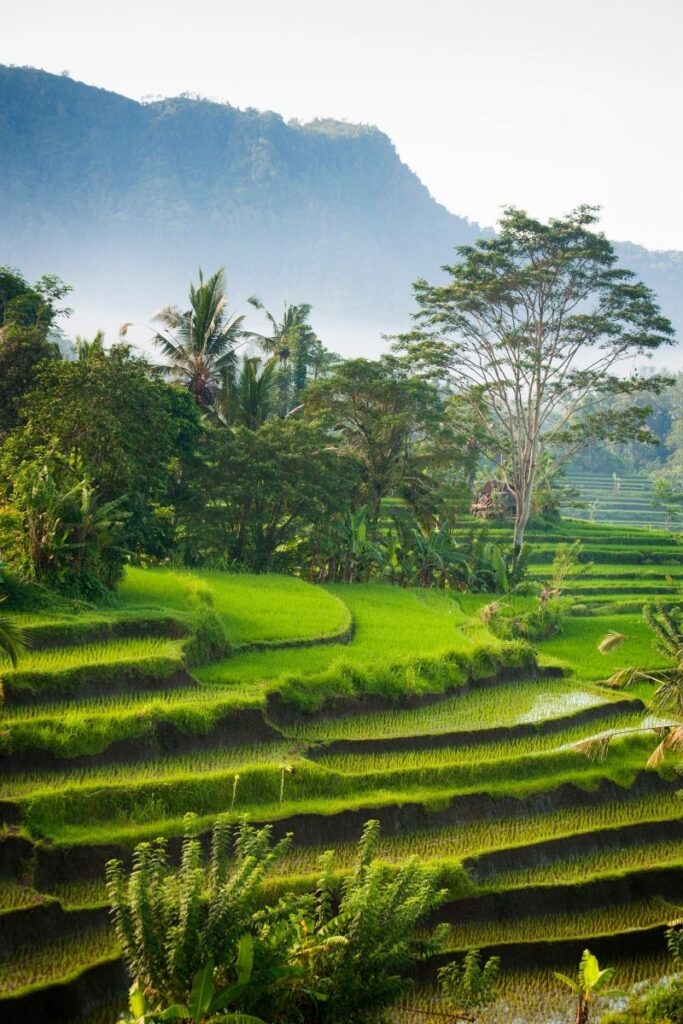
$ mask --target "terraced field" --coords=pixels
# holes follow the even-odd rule
[[[683,573],[683,543],[671,534],[564,521],[555,531],[532,535],[534,577],[547,578],[556,543],[581,535],[586,568],[567,588],[574,608],[561,635],[530,649],[518,643],[503,643],[487,630],[477,613],[490,596],[411,591],[375,585],[315,587],[294,579],[131,569],[114,608],[75,616],[23,615],[33,648],[16,672],[4,671],[5,704],[0,723],[0,1020],[114,1021],[126,981],[108,922],[102,868],[113,855],[128,858],[135,841],[160,835],[179,836],[185,811],[195,810],[207,829],[218,813],[274,824],[276,835],[292,830],[296,841],[271,888],[311,885],[320,851],[335,846],[341,873],[348,868],[362,825],[371,816],[383,824],[382,856],[395,863],[414,853],[439,867],[450,895],[440,917],[452,923],[452,949],[474,944],[500,951],[504,967],[536,968],[535,987],[546,964],[573,962],[586,944],[602,955],[624,960],[624,981],[650,975],[664,952],[662,931],[683,878],[683,805],[671,765],[654,772],[644,767],[653,742],[642,735],[614,744],[603,762],[589,761],[572,747],[578,740],[641,722],[647,692],[615,693],[600,683],[619,666],[660,664],[639,609],[652,595],[676,602]],[[190,657],[199,606],[213,609],[227,634],[231,649]],[[628,636],[621,649],[603,658],[596,643],[612,627]],[[503,1021],[508,987],[482,1021]],[[396,1020],[418,1019],[423,995]],[[508,598],[523,608],[533,598]]]
[[[565,481],[577,495],[580,507],[566,510],[569,515],[594,522],[616,524],[626,526],[670,529],[680,529],[681,524],[678,516],[673,516],[654,501],[652,480],[644,475],[625,475],[611,474],[601,475],[569,473]]]

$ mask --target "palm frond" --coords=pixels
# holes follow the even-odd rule
[[[613,738],[613,734],[607,734],[596,737],[593,737],[579,742],[573,745],[573,749],[586,756],[589,760],[602,762],[606,759],[610,744]]]
[[[645,678],[646,674],[634,666],[616,670],[604,683],[604,685],[615,688],[626,688]]]
[[[21,656],[27,645],[26,637],[22,629],[15,624],[10,618],[3,616],[0,619],[0,652],[4,654],[15,668],[19,661]]]
[[[597,646],[598,651],[604,655],[612,652],[616,650],[624,643],[627,638],[625,634],[611,630],[601,639]]]

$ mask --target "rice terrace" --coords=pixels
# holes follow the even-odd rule
[[[554,536],[539,534],[529,574],[543,581],[553,573],[547,560],[554,544],[581,537],[583,558],[612,549],[620,556],[569,582],[568,616],[561,634],[530,649],[496,638],[478,614],[491,597],[405,589],[373,584],[315,586],[286,577],[129,568],[114,607],[98,612],[17,614],[30,646],[16,671],[4,671],[5,702],[2,721],[2,1020],[40,1019],[46,1007],[104,1004],[89,1020],[113,1020],[125,990],[120,954],[107,909],[103,867],[114,855],[128,860],[135,843],[161,835],[178,838],[187,811],[196,813],[203,832],[221,812],[256,823],[273,822],[276,836],[293,831],[296,843],[269,882],[276,888],[314,886],[317,854],[333,845],[340,871],[349,871],[362,825],[371,817],[382,823],[378,855],[394,864],[413,854],[437,868],[449,893],[438,917],[453,924],[452,949],[475,946],[497,956],[536,993],[548,966],[575,960],[585,945],[611,960],[625,961],[628,978],[648,978],[664,959],[663,933],[672,913],[666,898],[681,885],[683,810],[671,768],[646,769],[653,744],[641,736],[614,743],[604,760],[592,761],[571,748],[581,739],[639,724],[648,688],[617,693],[601,683],[614,669],[627,664],[661,665],[636,605],[654,596],[672,603],[683,571],[683,545],[675,535],[563,520]],[[188,671],[185,655],[193,635],[192,601],[197,592],[208,598],[232,642],[229,653]],[[617,652],[600,656],[595,641],[614,627],[629,637]],[[503,995],[479,1019],[501,1021]],[[628,597],[621,596],[618,584],[628,570]],[[532,599],[509,597],[516,610]]]
[[[2,16],[0,71],[0,1024],[683,1024],[683,243],[675,118],[683,8],[670,2],[546,5],[531,1],[315,4],[300,0],[165,5],[26,2]],[[50,71],[22,63],[49,40]],[[74,78],[64,64],[99,77],[102,88]]]

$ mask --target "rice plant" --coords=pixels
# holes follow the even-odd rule
[[[101,958],[117,955],[117,945],[111,929],[106,929],[88,931],[74,936],[24,948],[11,957],[0,958],[0,994],[8,994],[27,987],[66,977]]]
[[[29,885],[24,885],[13,879],[0,879],[0,912],[18,909],[35,905],[43,901],[44,897]]]
[[[647,899],[612,906],[596,907],[588,911],[570,913],[562,912],[550,915],[536,915],[525,918],[506,917],[493,921],[457,921],[453,924],[451,938],[452,948],[479,947],[510,942],[532,942],[540,939],[547,940],[575,938],[588,942],[591,936],[618,933],[632,929],[645,928],[665,923],[671,918],[671,908],[660,899]]]
[[[534,679],[487,688],[467,690],[420,708],[398,708],[379,713],[313,720],[300,720],[286,730],[289,735],[299,740],[367,739],[437,734],[453,731],[481,730],[498,726],[510,726],[556,718],[603,704],[614,697],[612,693],[594,687],[579,685],[567,679]]]
[[[335,636],[348,627],[350,619],[343,598],[296,578],[274,575],[231,574],[218,572],[162,569],[138,569],[130,566],[118,594],[125,608],[136,609],[150,606],[184,612],[194,599],[204,596],[223,619],[231,643],[238,644]]]
[[[346,774],[363,771],[381,771],[408,768],[417,768],[453,764],[478,764],[502,761],[562,749],[588,737],[593,738],[607,731],[638,726],[642,720],[642,714],[635,712],[608,717],[595,724],[579,724],[561,731],[521,738],[494,742],[479,741],[471,744],[427,749],[334,754],[323,754],[316,757],[317,763],[329,769]]]
[[[632,845],[623,844],[618,849],[598,850],[590,851],[584,855],[565,858],[554,862],[548,858],[542,865],[513,871],[501,872],[481,884],[481,888],[503,888],[545,884],[564,884],[583,880],[600,875],[606,875],[624,871],[633,871],[670,865],[683,865],[683,844],[680,839],[650,843],[642,842]]]
[[[110,665],[126,662],[135,662],[151,658],[177,658],[181,653],[181,645],[179,641],[151,637],[153,638],[112,640],[102,643],[81,645],[74,647],[61,647],[27,652],[16,670],[3,669],[3,673],[7,678],[30,673],[43,673],[48,674],[64,672],[70,669],[98,665]]]
[[[51,888],[51,895],[57,898],[65,909],[73,909],[85,907],[100,906],[107,904],[107,897],[105,879],[101,878],[83,879],[76,882],[57,884]]]
[[[266,743],[260,745],[227,747],[180,756],[160,758],[133,765],[125,763],[86,768],[78,767],[71,769],[67,765],[63,771],[16,775],[7,775],[0,779],[0,799],[24,798],[35,792],[50,790],[86,788],[93,786],[102,786],[141,783],[160,780],[171,781],[175,778],[183,778],[196,773],[223,771],[245,765],[278,762],[291,753],[291,744],[284,741],[280,744]]]
[[[587,840],[592,833],[625,825],[680,819],[683,815],[683,805],[675,792],[638,799],[606,802],[591,807],[583,806],[551,813],[492,819],[486,818],[428,831],[414,831],[401,835],[381,837],[377,855],[390,862],[398,862],[414,854],[429,859],[474,857],[492,850],[519,846],[565,837],[582,836]],[[324,851],[324,847],[295,845],[279,865],[282,872],[294,874],[305,874],[314,871],[317,857]],[[346,867],[352,863],[353,849],[352,844],[335,844],[339,866]],[[491,883],[498,888],[498,882],[498,875]]]
[[[554,976],[550,968],[521,968],[505,971],[505,964],[497,982],[497,999],[491,1004],[478,1010],[476,1016],[478,1024],[572,1024],[575,1018],[575,1003],[571,995]],[[634,985],[659,979],[670,970],[670,964],[664,952],[659,956],[648,956],[613,961],[616,983],[623,989],[628,989]],[[439,1020],[438,1015],[446,1010],[440,994],[432,989],[426,988],[405,998],[395,1009],[390,1018],[392,1024],[423,1024],[427,1019]],[[597,1008],[603,1011],[615,1004],[615,1000],[603,1000]]]

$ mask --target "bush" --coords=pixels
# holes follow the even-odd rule
[[[320,858],[320,879],[315,893],[287,893],[273,906],[263,906],[265,876],[292,842],[289,836],[272,846],[270,827],[257,830],[243,823],[235,834],[224,816],[214,826],[208,860],[203,855],[195,817],[188,815],[178,871],[170,865],[166,840],[138,845],[128,878],[120,861],[111,861],[107,868],[107,887],[123,957],[134,980],[131,1003],[134,1014],[150,1011],[147,1021],[185,1017],[181,1007],[195,1006],[194,1021],[214,1020],[216,1012],[254,1015],[275,1024],[374,1024],[384,1018],[384,1012],[413,985],[409,975],[416,962],[442,949],[449,929],[442,925],[429,936],[417,937],[416,930],[445,899],[445,890],[438,889],[438,874],[412,858],[398,869],[374,860],[380,835],[377,821],[367,822],[359,846],[355,868],[342,882],[333,872],[333,852]],[[209,993],[204,1001],[197,998],[199,988]]]
[[[502,604],[494,603],[497,607],[490,605],[483,609],[483,617],[490,630],[499,638],[505,640],[521,640],[532,642],[544,640],[562,633],[563,608],[557,600],[544,602],[539,600],[538,605],[526,613],[514,614]]]
[[[199,600],[193,615],[191,626],[192,634],[184,649],[185,661],[188,667],[193,667],[224,658],[230,653],[231,647],[223,621],[214,609],[203,600]]]
[[[647,991],[632,995],[624,1011],[610,1012],[602,1016],[599,1024],[680,1024],[683,1020],[683,981],[679,976],[672,979],[666,979]]]

